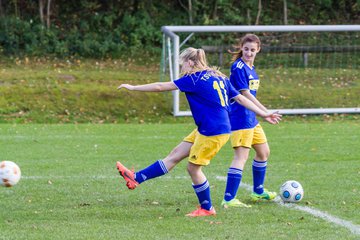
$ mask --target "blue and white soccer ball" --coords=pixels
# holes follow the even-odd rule
[[[302,185],[298,182],[294,180],[288,180],[290,181],[286,181],[280,188],[280,195],[281,199],[285,202],[295,203],[301,201],[304,195],[304,191]]]

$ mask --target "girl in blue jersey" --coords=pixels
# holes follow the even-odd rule
[[[157,92],[179,90],[185,92],[197,128],[188,136],[184,140],[176,149],[179,162],[186,151],[190,151],[187,169],[192,180],[192,184],[200,205],[197,209],[186,215],[191,217],[215,215],[216,213],[211,201],[209,184],[207,179],[202,171],[202,167],[208,165],[210,161],[227,141],[230,136],[231,129],[229,115],[229,100],[231,99],[235,101],[239,104],[243,105],[262,117],[271,119],[275,123],[281,118],[279,114],[272,114],[262,110],[234,89],[227,78],[215,68],[208,67],[206,59],[203,49],[187,48],[180,55],[180,61],[182,77],[172,82],[161,82],[135,86],[128,84],[121,84],[118,89],[127,88],[125,89],[136,91]],[[135,173],[129,170],[119,162],[117,162],[117,167],[121,176],[124,178],[129,189],[134,189],[140,183],[147,179],[157,177],[167,173],[175,164],[168,164],[161,160],[159,160],[148,167]]]
[[[251,110],[246,108],[239,104],[231,104],[231,111],[230,118],[232,130],[231,139],[231,143],[234,150],[234,158],[228,171],[226,188],[222,205],[225,207],[251,207],[248,205],[244,204],[237,199],[236,195],[241,182],[243,170],[246,162],[249,156],[250,149],[253,148],[256,153],[252,164],[253,180],[253,192],[250,197],[255,201],[262,199],[271,200],[275,198],[276,192],[270,192],[264,188],[264,184],[267,162],[270,152],[269,146],[264,132],[256,117],[256,113]],[[256,96],[260,81],[254,66],[255,57],[260,50],[260,40],[255,34],[246,34],[235,47],[239,51],[232,52],[234,61],[231,67],[231,71],[230,80],[235,89],[252,102],[263,111],[268,111],[256,98]]]

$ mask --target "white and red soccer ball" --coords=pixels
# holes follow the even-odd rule
[[[0,162],[0,185],[7,187],[11,187],[17,184],[19,181],[21,177],[21,171],[18,165],[15,163],[11,161],[4,161]]]

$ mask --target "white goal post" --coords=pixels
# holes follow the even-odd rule
[[[162,26],[163,38],[163,49],[162,55],[163,67],[162,71],[165,72],[167,68],[165,64],[168,64],[170,78],[171,82],[179,77],[179,55],[181,46],[187,42],[195,33],[225,33],[230,32],[234,33],[239,32],[243,33],[252,32],[360,32],[360,25],[272,25],[268,26],[256,25],[254,26],[249,25],[245,26]],[[360,113],[360,110],[357,106],[352,108],[311,108],[289,109],[271,109],[271,111],[278,111],[282,114],[323,114],[346,113]],[[173,116],[191,116],[191,111],[180,111],[180,94],[178,89],[173,92]],[[180,36],[176,33],[191,33],[180,43]]]

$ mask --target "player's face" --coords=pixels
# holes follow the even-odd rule
[[[260,50],[258,44],[254,42],[247,42],[242,46],[241,51],[242,49],[242,57],[243,61],[249,65],[252,65],[255,59],[256,55],[259,51]]]

